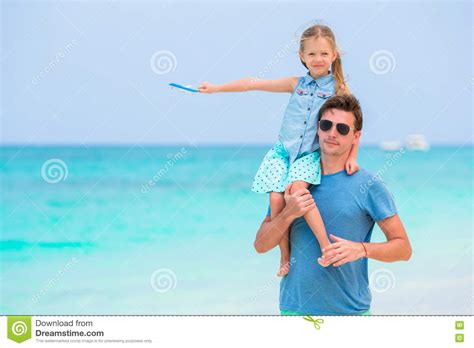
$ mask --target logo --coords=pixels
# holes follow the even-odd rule
[[[297,94],[300,95],[307,95],[309,93],[307,89],[305,90],[301,88],[298,88],[296,91]]]
[[[307,321],[309,321],[313,323],[315,329],[319,330],[321,328],[321,324],[325,323],[324,322],[324,319],[318,318],[319,319],[315,319],[310,316],[304,316],[303,319]]]
[[[394,273],[387,269],[377,269],[370,274],[369,279],[370,289],[376,292],[381,293],[391,290],[393,288],[395,288],[396,280]]]
[[[161,50],[154,53],[150,60],[150,64],[152,69],[155,73],[159,75],[163,75],[176,70],[177,66],[177,59],[173,52],[166,50]]]
[[[41,171],[41,175],[44,180],[48,183],[53,184],[66,180],[68,173],[68,168],[65,162],[60,159],[48,159],[42,166]]]
[[[396,60],[394,56],[391,51],[385,50],[378,50],[371,55],[369,59],[369,64],[370,70],[374,73],[378,75],[382,75],[387,74],[394,71],[396,67]]]
[[[31,338],[31,316],[8,316],[7,319],[7,337],[12,340],[18,343],[21,343]]]
[[[165,293],[176,288],[177,282],[176,274],[170,269],[161,268],[154,271],[151,277],[150,281],[152,288],[156,291],[160,293]]]

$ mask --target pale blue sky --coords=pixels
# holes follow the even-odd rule
[[[2,74],[1,143],[58,144],[149,143],[274,143],[289,95],[260,92],[206,95],[190,95],[173,91],[166,85],[170,82],[195,85],[204,80],[218,83],[259,74],[265,78],[302,75],[306,73],[297,56],[296,35],[316,20],[333,28],[343,55],[343,64],[352,91],[361,101],[365,117],[362,143],[378,143],[384,140],[404,140],[409,133],[424,133],[431,143],[472,143],[472,5],[469,1],[453,3],[441,2],[296,2],[284,1],[209,3],[106,1],[86,2],[43,1],[39,2],[3,1],[1,20],[2,39],[1,60]],[[159,51],[170,51],[174,57],[171,71],[164,74],[154,73],[150,59]],[[388,67],[370,65],[371,57],[376,61],[378,53],[389,60]]]

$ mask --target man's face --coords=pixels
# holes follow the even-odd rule
[[[354,122],[355,118],[351,112],[334,109],[330,109],[323,114],[320,120],[328,120],[333,122],[332,128],[326,131],[322,131],[318,123],[318,131],[320,148],[323,154],[333,156],[341,156],[349,153],[352,146],[360,136],[360,131],[354,131]],[[336,126],[337,123],[344,123],[351,127],[351,129],[347,135],[342,135],[337,131]]]

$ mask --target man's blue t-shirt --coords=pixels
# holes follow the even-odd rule
[[[294,220],[290,230],[291,265],[289,274],[282,279],[280,286],[280,309],[310,315],[360,314],[370,309],[371,295],[368,282],[368,272],[367,257],[337,267],[331,266],[325,268],[316,263],[321,254],[320,247],[316,238],[303,217]],[[352,175],[348,175],[343,171],[328,175],[322,175],[320,185],[311,187],[310,190],[322,216],[327,232],[339,237],[356,242],[369,242],[375,222],[397,214],[393,197],[381,180],[370,173],[362,169]]]

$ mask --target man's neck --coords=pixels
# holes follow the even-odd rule
[[[326,155],[323,153],[321,153],[321,165],[322,175],[327,175],[336,173],[341,171],[345,169],[345,164],[347,161],[347,157],[349,156],[331,156]]]

